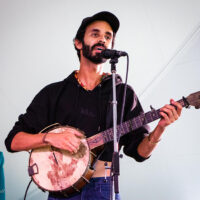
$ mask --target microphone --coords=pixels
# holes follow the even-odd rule
[[[102,51],[101,54],[102,57],[107,59],[114,58],[118,58],[122,56],[127,56],[127,53],[123,51],[119,51],[111,49],[106,49]]]

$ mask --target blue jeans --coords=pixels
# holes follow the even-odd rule
[[[90,179],[90,183],[85,185],[82,190],[81,193],[76,194],[70,197],[64,198],[59,198],[51,197],[49,194],[48,200],[110,200],[110,192],[111,178],[109,177],[107,177],[106,182],[104,177],[99,177],[97,178],[92,178]]]

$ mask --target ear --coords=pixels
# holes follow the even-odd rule
[[[81,50],[82,48],[82,42],[77,39],[74,40],[74,45],[75,45],[77,49]]]

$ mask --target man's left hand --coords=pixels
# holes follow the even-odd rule
[[[181,114],[182,108],[181,104],[177,102],[172,99],[170,101],[170,105],[166,105],[160,109],[160,114],[162,117],[158,124],[159,127],[164,129],[166,127],[178,119]]]

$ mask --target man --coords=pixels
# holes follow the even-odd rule
[[[45,127],[56,122],[78,128],[84,131],[87,138],[112,126],[112,106],[110,102],[112,101],[112,80],[111,75],[103,73],[103,64],[106,60],[100,56],[102,50],[109,48],[113,48],[115,37],[119,27],[119,21],[116,16],[109,12],[101,12],[83,20],[74,39],[74,43],[80,62],[79,70],[75,71],[63,81],[49,85],[40,91],[36,96],[28,108],[26,113],[19,116],[19,119],[9,134],[5,141],[7,149],[11,152],[28,150],[49,145],[61,149],[69,151],[73,156],[79,149],[81,133],[75,129],[67,128],[64,132],[58,133],[38,133]],[[170,124],[177,120],[181,113],[182,108],[180,104],[171,99],[170,105],[166,105],[162,108],[160,113],[162,117],[155,129],[149,135],[149,130],[148,126],[142,126],[135,131],[129,133],[121,138],[119,143],[120,149],[123,145],[123,150],[125,154],[132,157],[139,162],[143,161],[149,157],[159,141],[166,127]],[[50,193],[48,200],[63,199],[77,200],[79,199],[90,200],[109,199],[110,187],[110,170],[105,170],[105,162],[111,167],[113,147],[113,143],[108,143],[105,146],[95,166],[95,171],[92,178],[89,183],[84,186],[81,193],[75,193],[70,197],[66,197],[61,193]],[[130,86],[128,86],[124,112],[124,121],[130,119],[143,113],[143,110],[136,95]],[[121,115],[122,100],[124,85],[118,75],[116,81],[117,88],[118,114],[118,120]],[[105,175],[108,176],[105,182]]]

